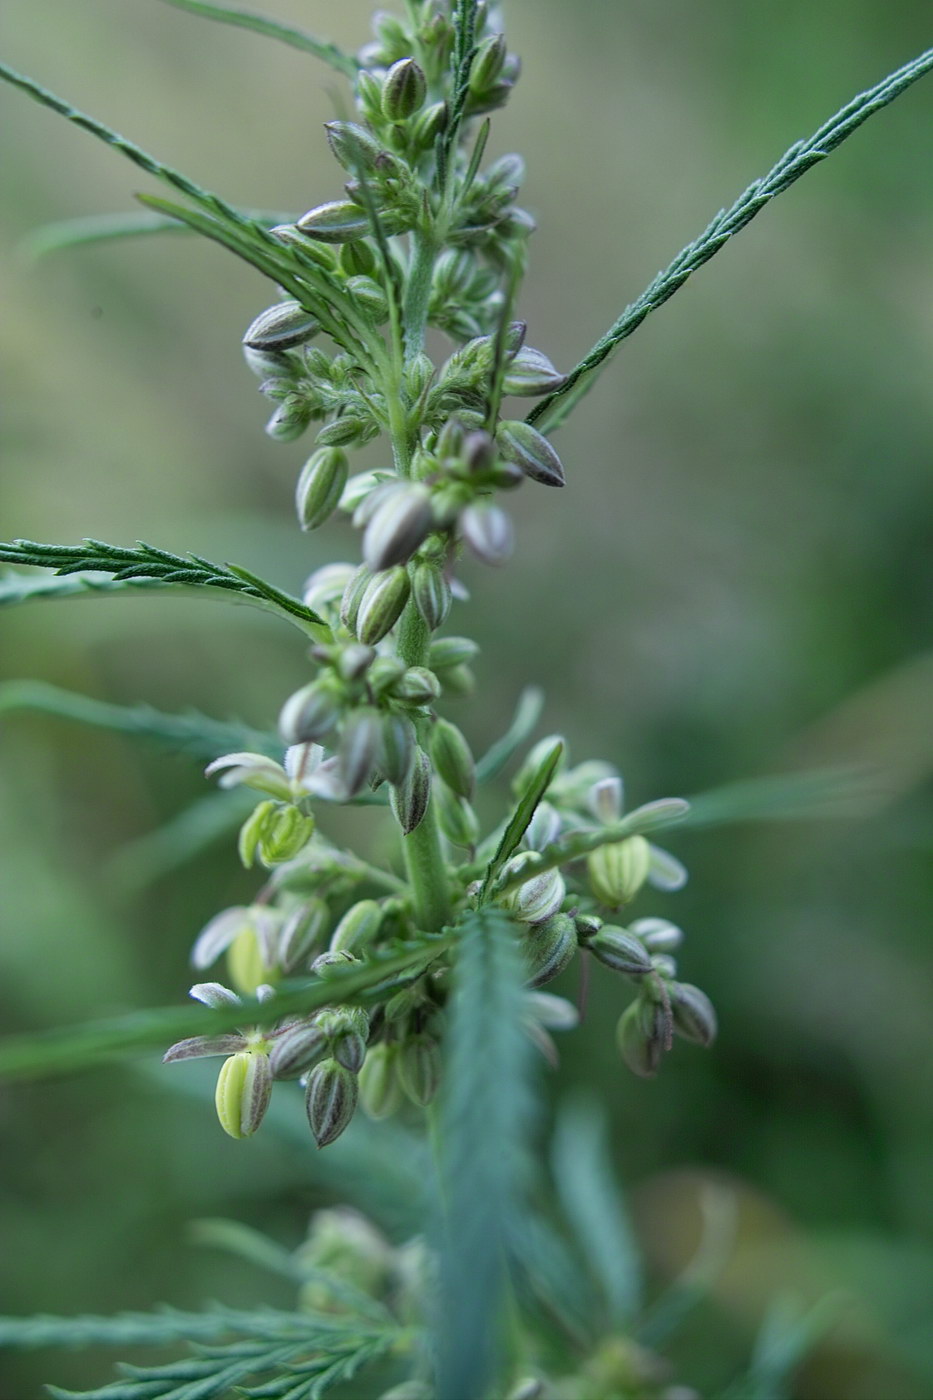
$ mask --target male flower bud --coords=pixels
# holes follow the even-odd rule
[[[449,120],[449,110],[446,102],[437,102],[422,110],[415,119],[411,129],[411,138],[414,145],[424,151],[434,144],[437,138],[445,129]]]
[[[382,911],[376,900],[364,900],[356,903],[342,916],[333,933],[330,942],[330,951],[348,951],[355,954],[368,947],[377,936],[382,920]]]
[[[291,973],[302,968],[316,945],[320,942],[325,932],[330,916],[326,903],[320,897],[311,897],[302,903],[287,916],[280,930],[278,941],[278,961],[284,972]]]
[[[367,215],[359,206],[348,201],[332,201],[316,207],[309,211],[297,221],[297,227],[303,234],[326,243],[344,243],[364,236],[369,231],[369,220]]]
[[[366,589],[373,577],[372,573],[366,566],[361,563],[345,583],[340,606],[340,620],[351,631],[355,629],[361,601]]]
[[[455,636],[433,639],[429,647],[428,664],[432,671],[439,672],[472,662],[480,652],[476,642],[468,638]]]
[[[435,791],[439,823],[443,833],[452,844],[471,850],[477,843],[480,831],[478,818],[470,802],[465,798],[459,796],[442,783]]]
[[[345,950],[335,951],[329,950],[316,957],[311,966],[311,972],[323,980],[338,979],[342,974],[341,970],[350,964],[356,963],[360,961],[351,953]]]
[[[474,555],[483,562],[492,565],[501,565],[511,556],[514,545],[514,533],[510,517],[501,507],[490,503],[475,503],[466,507],[460,517],[460,528],[463,538]]]
[[[558,869],[551,869],[531,878],[515,890],[509,891],[505,898],[506,904],[520,921],[533,924],[546,921],[559,910],[566,893],[564,881]]]
[[[519,466],[526,476],[548,486],[562,487],[565,483],[564,471],[559,457],[547,439],[526,421],[501,421],[497,430],[497,443],[503,457]]]
[[[549,802],[540,801],[524,834],[524,842],[528,849],[540,852],[559,837],[561,829],[561,815]]]
[[[380,739],[381,725],[379,713],[371,707],[361,707],[351,713],[343,725],[338,752],[338,766],[348,794],[352,796],[359,792],[368,780],[375,764]]]
[[[403,122],[415,114],[424,102],[427,89],[425,75],[419,65],[410,57],[400,59],[390,67],[384,81],[381,100],[382,110],[387,120],[394,123]]]
[[[244,927],[227,949],[227,967],[230,981],[240,994],[254,995],[260,986],[275,983],[281,975],[269,940],[261,941],[252,927]]]
[[[609,843],[590,853],[587,858],[587,867],[592,891],[601,902],[613,908],[619,907],[631,901],[645,883],[650,870],[651,852],[648,842],[642,837],[635,835],[621,842]]]
[[[272,1077],[279,1080],[296,1078],[308,1071],[328,1050],[328,1038],[322,1029],[314,1023],[306,1022],[290,1026],[275,1036],[270,1049],[269,1058]]]
[[[560,387],[567,378],[558,371],[546,355],[530,347],[523,347],[506,366],[503,381],[504,393],[521,397],[533,397],[549,393]]]
[[[222,1066],[218,1077],[215,1094],[216,1111],[222,1128],[229,1136],[239,1139],[249,1136],[257,1130],[267,1109],[271,1093],[272,1078],[268,1055],[245,1049],[227,1058]]]
[[[434,1097],[440,1080],[441,1068],[441,1054],[438,1042],[428,1035],[421,1034],[408,1038],[401,1047],[397,1063],[398,1078],[404,1091],[415,1104],[421,1107],[427,1106]]]
[[[409,834],[419,826],[426,813],[431,793],[432,766],[428,756],[422,749],[417,748],[408,774],[403,783],[392,787],[390,797],[393,813],[404,834]]]
[[[455,725],[444,719],[437,719],[430,733],[430,753],[436,771],[450,789],[463,798],[471,797],[475,787],[475,763],[467,741]]]
[[[430,704],[441,695],[441,685],[433,671],[423,667],[409,667],[395,681],[391,688],[392,696],[406,705],[422,706]]]
[[[342,693],[331,677],[326,676],[318,679],[297,691],[286,701],[279,715],[278,729],[284,743],[289,746],[317,741],[327,737],[334,729],[340,717],[342,705]]]
[[[716,1037],[718,1027],[715,1009],[706,994],[691,984],[672,982],[669,987],[674,1030],[685,1039],[705,1047],[710,1045]]]
[[[343,244],[339,249],[338,258],[340,267],[348,277],[363,276],[372,277],[376,271],[377,263],[375,255],[369,244],[361,239],[350,243]]]
[[[320,323],[296,301],[288,300],[277,304],[262,312],[251,324],[243,337],[244,346],[253,350],[267,352],[280,352],[303,344],[312,338],[320,329]]]
[[[397,1109],[401,1101],[402,1092],[397,1073],[398,1046],[381,1042],[370,1047],[359,1075],[359,1091],[362,1107],[369,1117],[377,1120],[391,1116]]]
[[[667,953],[675,951],[683,942],[683,931],[676,925],[665,919],[654,917],[647,917],[635,921],[629,926],[631,931],[641,939],[648,950],[654,953]]]
[[[356,616],[355,629],[359,640],[367,645],[375,645],[389,633],[401,615],[409,596],[410,585],[406,569],[399,565],[375,575],[366,587],[361,598]]]
[[[352,295],[354,300],[373,325],[381,325],[387,320],[389,315],[388,304],[384,291],[371,276],[354,276],[347,281],[347,289]]]
[[[306,1110],[312,1133],[319,1148],[324,1147],[342,1134],[352,1118],[358,1099],[357,1075],[334,1059],[330,1058],[319,1063],[312,1071],[308,1080],[306,1095]]]
[[[390,166],[398,166],[396,162],[363,126],[349,121],[332,121],[324,124],[328,142],[337,161],[351,174],[358,175],[361,171],[368,175],[374,174],[383,162]]]
[[[412,722],[407,716],[397,713],[386,713],[382,715],[376,754],[376,768],[389,783],[396,785],[403,783],[407,777],[414,757],[415,745],[415,731]]]
[[[601,962],[613,970],[634,977],[644,976],[653,970],[652,959],[639,938],[626,929],[606,924],[588,941],[587,946]]]
[[[337,507],[346,484],[348,473],[348,461],[345,453],[336,447],[324,447],[316,450],[306,462],[299,476],[296,491],[296,509],[300,526],[305,531],[313,530],[325,522]]]
[[[663,1008],[638,999],[630,1005],[617,1023],[616,1039],[624,1061],[635,1074],[647,1078],[654,1077],[659,1068],[669,1040]]]
[[[528,987],[536,988],[552,980],[570,963],[577,949],[577,938],[573,917],[564,913],[557,913],[545,922],[536,925],[527,932],[522,940],[521,946],[530,975],[527,983]]]
[[[366,528],[363,541],[363,557],[366,564],[374,573],[406,561],[422,543],[433,525],[430,491],[420,483],[399,485],[379,503]]]
[[[316,440],[321,446],[346,446],[364,442],[371,434],[371,422],[353,413],[345,413],[329,423],[318,432]]]
[[[452,597],[450,587],[441,567],[435,561],[419,560],[412,572],[412,595],[418,610],[430,631],[434,630],[443,624],[449,612]]]
[[[494,85],[501,74],[507,55],[506,37],[501,33],[487,37],[479,46],[470,69],[469,86],[471,93],[477,96],[485,96]]]
[[[278,406],[265,427],[266,434],[274,440],[282,442],[290,442],[298,438],[306,429],[311,419],[311,410],[303,397],[295,394],[288,394]]]

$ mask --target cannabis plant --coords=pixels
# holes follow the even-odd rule
[[[31,691],[22,702],[153,737],[207,760],[206,779],[241,800],[236,853],[255,879],[251,902],[219,910],[193,938],[194,1006],[5,1044],[0,1053],[6,1073],[80,1067],[163,1042],[165,1063],[215,1056],[218,1126],[236,1140],[258,1133],[268,1115],[291,1115],[321,1150],[370,1121],[399,1117],[422,1230],[399,1245],[346,1207],[316,1214],[305,1242],[281,1264],[296,1284],[295,1309],[6,1322],[7,1342],[188,1343],[183,1359],[126,1372],[93,1396],[190,1400],[233,1394],[308,1400],[370,1368],[386,1399],[685,1397],[654,1350],[664,1335],[663,1310],[644,1311],[634,1286],[633,1250],[612,1187],[597,1115],[576,1109],[559,1124],[555,1152],[564,1211],[582,1239],[591,1277],[532,1208],[535,1062],[557,1063],[555,1036],[573,1032],[580,1009],[546,987],[578,959],[618,987],[618,1053],[634,1075],[655,1077],[677,1040],[709,1048],[717,1026],[709,995],[680,974],[681,928],[651,910],[650,890],[679,890],[687,872],[659,840],[689,812],[683,799],[663,796],[627,811],[617,759],[571,758],[563,737],[535,738],[544,698],[528,688],[502,738],[478,758],[471,747],[469,709],[478,644],[463,631],[471,570],[508,564],[523,490],[565,487],[565,468],[551,439],[624,339],[761,208],[933,65],[929,52],[848,105],[712,221],[568,373],[557,368],[521,318],[521,289],[536,221],[519,202],[524,168],[519,154],[486,161],[491,118],[513,95],[521,67],[488,0],[407,0],[403,15],[376,14],[372,39],[356,55],[264,17],[201,0],[168,0],[183,10],[257,31],[306,52],[347,80],[344,108],[324,129],[334,160],[332,188],[295,193],[303,209],[291,217],[242,211],[9,67],[2,78],[108,144],[172,192],[138,196],[146,211],[105,229],[110,236],[179,225],[219,244],[264,277],[267,290],[243,336],[244,357],[258,384],[257,421],[294,461],[296,529],[312,533],[345,516],[359,534],[350,558],[314,569],[298,597],[243,567],[152,545],[4,543],[2,600],[180,588],[247,602],[291,623],[308,672],[293,695],[268,695],[269,731]],[[369,849],[347,849],[330,834],[334,807],[378,808],[384,835]],[[514,763],[510,799],[478,807],[475,794]],[[799,1319],[780,1355],[786,1371],[810,1332]],[[764,1343],[753,1383],[764,1386],[776,1363]],[[377,466],[359,469],[353,453],[377,442]],[[567,1335],[562,1347],[546,1336],[545,1315]],[[434,1142],[434,1165],[415,1134],[420,1124]]]

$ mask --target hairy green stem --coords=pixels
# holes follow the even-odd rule
[[[413,235],[413,245],[403,311],[403,328],[405,361],[409,362],[423,350],[434,263],[437,252],[437,244],[434,237],[419,232]]]

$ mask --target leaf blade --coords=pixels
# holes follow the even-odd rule
[[[320,40],[307,32],[254,12],[242,10],[204,0],[162,0],[173,7],[205,18],[245,29],[282,42],[296,49],[309,53],[351,79],[358,73],[360,65],[354,57],[345,53],[329,41]]]

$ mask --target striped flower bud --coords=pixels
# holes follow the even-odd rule
[[[403,783],[392,787],[390,797],[391,805],[396,819],[404,834],[409,834],[418,827],[426,814],[431,792],[432,765],[428,756],[422,749],[417,748],[408,775]]]
[[[410,585],[406,569],[400,565],[385,570],[371,579],[362,596],[356,618],[356,633],[360,641],[368,645],[375,645],[389,633],[401,615],[409,596]]]
[[[291,804],[282,806],[269,816],[260,835],[258,849],[260,859],[267,868],[290,860],[300,852],[310,839],[314,829],[314,821],[312,817],[303,813],[297,806]]]
[[[471,797],[475,787],[475,763],[468,744],[458,727],[444,719],[437,719],[430,733],[430,753],[436,771],[449,788],[461,797],[467,798]]]
[[[430,105],[418,114],[412,125],[411,138],[414,145],[423,150],[433,146],[439,136],[447,126],[449,119],[449,110],[446,102],[437,102]]]
[[[441,1056],[439,1044],[430,1036],[422,1034],[411,1037],[404,1042],[399,1053],[397,1064],[397,1073],[402,1089],[417,1106],[424,1107],[431,1102],[439,1085],[441,1072]]]
[[[296,510],[301,530],[310,531],[324,523],[336,509],[347,481],[348,471],[348,461],[345,453],[336,447],[324,447],[316,450],[306,462],[299,476],[296,491]]]
[[[463,538],[474,555],[483,562],[492,565],[501,565],[511,556],[514,545],[514,534],[511,520],[507,512],[497,505],[485,502],[468,505],[460,517],[460,530]]]
[[[450,586],[441,567],[435,561],[421,560],[415,566],[412,572],[412,595],[419,612],[431,632],[443,624],[450,610],[452,596]]]
[[[657,1073],[665,1052],[669,1045],[669,1025],[662,1007],[639,999],[628,1007],[617,1024],[616,1039],[624,1061],[633,1072],[641,1077],[650,1078]]]
[[[370,570],[364,565],[360,565],[347,581],[344,587],[340,608],[340,620],[351,631],[355,630],[360,604],[367,587],[373,576]]]
[[[239,1139],[249,1136],[257,1130],[267,1109],[271,1093],[272,1078],[268,1055],[245,1050],[228,1057],[222,1066],[218,1077],[215,1094],[216,1111],[222,1128],[229,1136]]]
[[[709,998],[698,988],[691,984],[672,982],[669,987],[674,1031],[685,1039],[705,1047],[710,1045],[716,1037],[718,1028],[715,1010]]]
[[[353,1073],[358,1074],[364,1064],[367,1048],[365,1038],[355,1031],[347,1030],[336,1036],[333,1042],[333,1056],[339,1064]]]
[[[371,421],[349,413],[344,413],[321,429],[317,435],[316,442],[322,446],[347,446],[361,443],[373,434]]]
[[[288,442],[295,440],[306,430],[311,420],[311,410],[303,397],[290,393],[278,406],[265,427],[266,434],[275,441]]]
[[[377,572],[407,561],[424,540],[433,525],[430,491],[422,485],[415,483],[397,486],[379,503],[366,528],[363,541],[363,559],[370,569]]]
[[[408,667],[396,680],[391,688],[392,695],[405,704],[420,706],[430,704],[441,695],[441,686],[437,676],[430,670],[424,667]]]
[[[304,344],[320,331],[320,323],[296,301],[288,300],[277,304],[262,312],[251,324],[243,337],[243,344],[251,350],[267,352],[280,352]]]
[[[305,965],[316,945],[322,940],[330,918],[330,912],[324,900],[317,897],[311,897],[303,902],[287,916],[280,930],[278,940],[278,961],[284,972],[288,974],[300,969]]]
[[[332,1057],[319,1063],[312,1071],[308,1081],[306,1095],[306,1110],[312,1133],[319,1148],[324,1147],[342,1134],[351,1121],[358,1099],[358,1077]]]
[[[630,926],[630,931],[638,936],[651,953],[670,953],[680,947],[683,941],[683,931],[677,926],[666,919],[654,917],[648,917],[634,921]]]
[[[427,90],[425,74],[413,58],[407,57],[398,60],[389,69],[383,84],[381,104],[383,113],[388,121],[395,123],[403,122],[414,115],[423,104]]]
[[[566,887],[558,869],[551,869],[531,878],[515,890],[509,892],[506,897],[506,903],[519,921],[534,924],[546,921],[559,910],[566,893]]]
[[[429,646],[428,665],[432,671],[439,672],[471,662],[477,657],[480,649],[476,642],[464,637],[449,636],[434,639]]]
[[[368,688],[373,695],[377,697],[392,693],[399,680],[405,675],[407,669],[402,661],[396,656],[379,655],[370,667],[367,677]]]
[[[382,715],[376,757],[376,768],[390,784],[398,785],[404,782],[408,775],[413,761],[416,741],[414,727],[411,720],[405,715],[397,713],[386,713]]]
[[[377,936],[383,918],[381,906],[373,899],[359,901],[347,910],[338,923],[331,937],[330,951],[348,951],[356,954],[370,945]]]
[[[403,1095],[397,1074],[397,1063],[398,1049],[396,1045],[381,1042],[369,1047],[363,1066],[359,1074],[359,1092],[361,1104],[368,1117],[379,1120],[391,1116],[399,1106]]]
[[[280,979],[281,971],[268,943],[262,944],[253,927],[244,927],[227,949],[226,962],[229,979],[238,992],[244,995],[255,995],[259,986],[272,984]]]
[[[523,397],[539,396],[554,391],[565,382],[566,377],[558,371],[546,355],[531,347],[523,347],[506,366],[503,382],[503,387],[506,394]]]
[[[483,97],[494,85],[501,74],[507,55],[506,37],[500,33],[488,37],[479,45],[470,68],[469,85],[471,93]]]
[[[369,229],[369,218],[359,206],[348,201],[332,201],[316,207],[304,214],[297,222],[297,228],[305,235],[323,242],[333,244],[344,243],[365,236]]]
[[[474,848],[477,843],[479,835],[479,823],[478,818],[470,802],[454,793],[444,783],[434,788],[439,822],[443,833],[452,844],[468,849]]]
[[[347,585],[357,570],[352,564],[339,562],[323,566],[312,573],[305,582],[302,593],[302,601],[313,610],[319,612],[326,608],[331,608],[340,603]]]
[[[310,683],[289,697],[280,711],[278,723],[279,733],[284,743],[289,746],[319,741],[331,734],[340,718],[342,706],[342,693],[330,676],[324,676]]]
[[[369,321],[374,325],[384,324],[389,315],[388,301],[384,292],[377,282],[370,276],[354,276],[347,281],[347,288],[357,305]]]
[[[644,945],[638,937],[626,929],[606,924],[587,942],[587,946],[601,962],[611,969],[633,977],[641,977],[652,971],[652,960]]]
[[[379,713],[371,707],[361,707],[350,714],[344,723],[341,734],[338,752],[338,764],[348,795],[352,796],[359,792],[368,781],[376,761],[381,733],[381,722]]]
[[[287,1028],[275,1037],[269,1053],[270,1069],[273,1078],[279,1080],[294,1079],[308,1071],[328,1050],[328,1039],[323,1030],[314,1023],[304,1022]]]
[[[530,975],[527,983],[528,987],[536,988],[554,979],[571,961],[577,949],[576,931],[573,918],[566,913],[557,913],[543,923],[537,924],[526,932],[521,941],[521,946]]]
[[[587,858],[587,866],[591,888],[598,899],[613,908],[620,907],[633,899],[647,879],[650,870],[651,852],[648,842],[642,837],[637,835],[620,842],[607,844],[590,853]]]
[[[363,126],[349,121],[332,121],[324,124],[327,138],[332,152],[341,166],[351,174],[357,175],[362,171],[368,175],[375,173],[382,158],[396,167],[397,163]]]
[[[526,421],[501,421],[497,430],[497,440],[500,452],[506,460],[516,463],[527,476],[545,485],[559,487],[565,484],[564,471],[558,455],[546,438]]]

